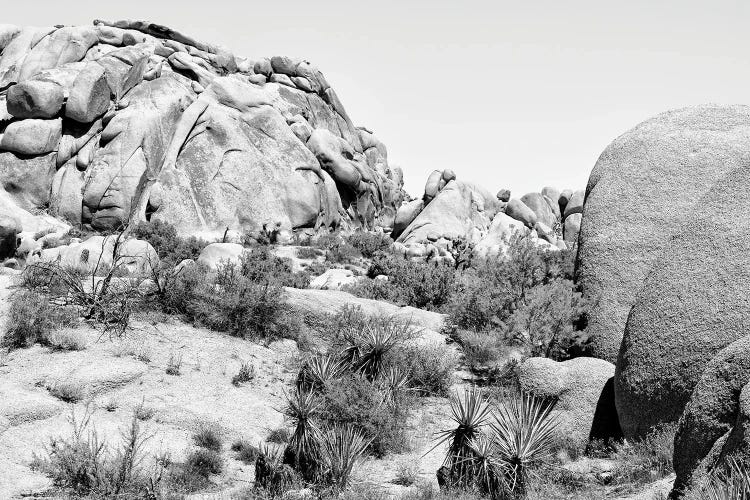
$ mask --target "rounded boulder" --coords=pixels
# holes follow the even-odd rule
[[[614,362],[620,347],[627,317],[646,276],[674,234],[682,228],[688,212],[716,181],[733,169],[746,164],[750,143],[750,107],[705,105],[666,112],[638,125],[615,140],[600,156],[589,178],[583,211],[577,263],[579,282],[586,296],[596,301],[588,316],[588,332],[592,338],[593,355]],[[569,217],[574,199],[574,194],[566,205],[564,211]]]
[[[535,357],[528,359],[519,366],[518,381],[522,391],[544,399],[551,399],[556,401],[553,413],[558,422],[555,431],[555,440],[569,448],[582,449],[593,439],[604,440],[621,438],[621,433],[615,410],[612,378],[616,367],[610,363],[601,359],[581,357],[559,362],[547,358]]]

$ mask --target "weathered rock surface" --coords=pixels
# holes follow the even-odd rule
[[[746,216],[750,206],[750,172],[743,161],[731,158],[724,161],[730,164],[733,160],[741,164],[718,180],[687,212],[661,254],[654,262],[630,311],[619,355],[616,382],[618,407],[626,435],[641,435],[659,422],[676,422],[708,362],[722,349],[750,332],[746,317],[750,302],[750,223]]]
[[[601,155],[591,174],[587,188],[580,235],[577,267],[583,292],[595,302],[589,316],[588,330],[593,338],[593,351],[596,356],[612,361],[616,360],[628,315],[645,277],[674,234],[682,228],[686,214],[719,178],[731,170],[745,164],[750,146],[750,107],[706,105],[663,113],[639,125],[615,140]],[[565,214],[576,210],[575,193],[565,206]],[[704,235],[702,245],[711,240]],[[625,418],[624,428],[631,427]],[[735,202],[724,200],[730,206]],[[657,331],[651,325],[649,332]]]
[[[747,388],[750,381],[750,337],[745,336],[718,352],[707,365],[696,385],[680,420],[675,440],[674,459],[674,468],[677,476],[674,487],[676,491],[682,491],[688,488],[697,471],[707,472],[723,457],[743,452],[748,456],[750,435],[747,434],[750,414],[748,404],[750,395]]]
[[[341,290],[344,286],[353,284],[357,282],[358,278],[354,276],[353,271],[346,269],[328,269],[321,275],[311,280],[309,288],[313,289],[328,290]]]
[[[206,266],[210,269],[217,269],[219,266],[230,263],[235,264],[240,264],[240,258],[246,250],[241,244],[233,243],[211,243],[202,250],[197,260],[197,263]]]
[[[523,223],[529,228],[533,228],[538,220],[536,213],[521,200],[517,199],[511,199],[506,207],[505,213],[511,217]]]
[[[614,393],[612,383],[615,366],[601,359],[582,357],[560,362],[545,358],[529,358],[520,365],[518,375],[521,390],[542,398],[551,398],[557,400],[553,413],[559,421],[555,433],[560,442],[564,442],[582,449],[593,439],[607,440],[622,437],[614,405]]]
[[[117,229],[125,223],[152,217],[170,220],[183,232],[223,233],[226,228],[252,232],[268,226],[282,230],[337,225],[391,228],[402,199],[402,172],[388,165],[386,147],[368,130],[355,127],[338,97],[319,70],[306,61],[280,57],[253,62],[169,28],[144,21],[95,22],[93,26],[72,27],[22,28],[4,25],[1,32],[0,88],[9,88],[0,97],[3,118],[0,122],[0,180],[13,201],[30,198],[7,182],[3,170],[25,171],[27,164],[49,154],[52,170],[36,177],[36,184],[55,188],[47,198],[18,206],[29,212],[48,207],[53,215],[100,230]]]
[[[159,258],[157,253],[148,242],[136,239],[130,239],[118,241],[116,236],[100,236],[96,235],[89,238],[82,242],[71,243],[67,245],[42,250],[39,256],[40,260],[60,263],[64,267],[75,268],[90,272],[112,268],[116,264],[125,273],[147,275],[154,269],[158,268]]]

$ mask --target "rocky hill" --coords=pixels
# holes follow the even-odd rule
[[[130,221],[161,217],[184,231],[194,233],[222,233],[227,227],[252,232],[338,226],[391,227],[403,195],[401,170],[389,166],[385,146],[366,128],[356,127],[321,71],[308,62],[283,56],[252,61],[160,25],[141,21],[96,22],[92,26],[29,28],[0,25],[0,208],[4,214],[14,216],[27,232],[59,224],[39,214],[50,214],[74,226],[89,225],[96,230],[115,229]]]

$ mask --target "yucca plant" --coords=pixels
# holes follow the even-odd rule
[[[387,403],[394,404],[398,401],[399,395],[407,388],[409,381],[409,376],[402,368],[395,366],[390,366],[383,376],[381,383],[385,393],[385,399]]]
[[[470,487],[475,485],[476,475],[475,459],[476,455],[474,446],[480,438],[482,431],[490,416],[491,410],[481,390],[476,387],[466,388],[462,397],[457,394],[453,394],[450,399],[451,409],[451,418],[456,424],[456,428],[438,432],[438,441],[430,451],[448,441],[449,445],[444,465],[448,471],[448,480],[451,487]]]
[[[283,463],[283,455],[277,448],[261,445],[258,449],[258,456],[255,462],[255,484],[257,488],[261,488],[267,491],[275,497],[281,495],[292,488],[299,483],[298,477],[293,469],[287,464]]]
[[[329,485],[338,490],[342,490],[347,487],[353,468],[363,457],[372,440],[366,439],[362,432],[349,425],[341,426],[337,425],[325,431],[322,436],[320,454],[324,470],[324,478]]]
[[[725,467],[715,470],[711,475],[707,483],[702,489],[702,493],[699,498],[707,500],[750,500],[750,471],[745,463],[740,462],[733,458],[729,458]]]
[[[550,455],[556,427],[558,422],[552,411],[555,404],[522,392],[520,395],[510,399],[498,410],[490,426],[495,447],[497,460],[502,463],[506,469],[508,486],[512,492],[523,494],[528,476],[531,467],[543,463]]]
[[[299,388],[309,391],[323,391],[327,383],[340,377],[343,373],[345,368],[341,361],[340,356],[334,355],[326,355],[318,354],[308,357],[301,369],[297,380],[297,384]]]
[[[362,373],[371,381],[376,379],[382,374],[385,364],[385,357],[394,347],[409,336],[409,325],[393,320],[378,322],[374,325],[366,325],[362,331],[353,333],[346,338],[348,345],[342,355],[343,361],[349,363],[355,371]]]
[[[307,480],[313,480],[317,472],[317,466],[320,449],[321,432],[316,421],[320,408],[320,403],[315,394],[297,389],[291,394],[286,394],[286,405],[282,412],[294,429],[293,433],[284,452],[284,463],[293,466]]]

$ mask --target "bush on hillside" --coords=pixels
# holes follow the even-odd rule
[[[436,262],[422,262],[410,260],[401,256],[391,255],[377,255],[368,271],[368,277],[373,278],[380,275],[384,275],[388,277],[387,281],[373,280],[362,280],[345,288],[349,292],[362,297],[380,300],[385,300],[400,305],[406,305],[422,309],[439,311],[444,309],[448,304],[455,289],[456,270],[448,264]]]
[[[11,296],[6,329],[2,339],[2,346],[10,348],[20,348],[29,347],[37,342],[46,345],[52,344],[50,336],[59,329],[76,325],[78,321],[78,313],[73,309],[54,305],[43,295],[33,291],[19,290]]]
[[[586,303],[572,281],[572,265],[574,254],[570,251],[552,251],[539,247],[530,236],[517,233],[508,240],[507,259],[486,259],[473,262],[473,266],[460,274],[455,291],[452,295],[449,308],[449,322],[459,330],[490,334],[506,343],[521,345],[530,355],[549,357],[560,360],[570,356],[570,350],[586,341],[581,333],[586,310]],[[492,355],[490,350],[476,350],[469,354],[479,363],[483,357]],[[479,336],[468,339],[468,347],[480,347],[476,340],[490,340]]]
[[[170,223],[159,220],[147,222],[141,222],[133,227],[132,232],[133,237],[149,242],[158,254],[160,259],[168,264],[175,265],[186,259],[196,260],[202,250],[208,243],[193,236],[185,238],[179,236],[175,227]]]
[[[376,232],[360,231],[356,231],[346,237],[346,242],[361,253],[362,257],[373,258],[379,252],[383,252],[389,250],[393,244],[393,240],[387,234]]]

